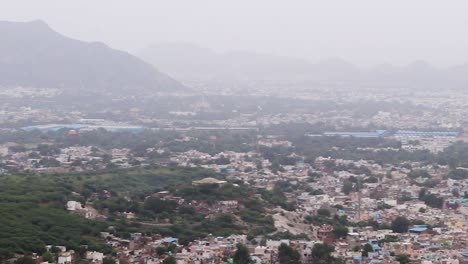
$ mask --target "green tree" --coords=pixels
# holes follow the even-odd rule
[[[55,262],[54,257],[48,250],[47,252],[45,252],[42,256],[44,262],[54,263]]]
[[[54,246],[52,246],[50,250],[51,253],[56,254],[60,253],[61,251],[62,250],[58,247]]]
[[[116,261],[114,259],[107,257],[105,259],[104,257],[102,264],[116,264]]]
[[[393,231],[394,232],[399,233],[403,233],[407,232],[410,224],[409,220],[407,218],[400,216],[399,216],[393,220],[391,224],[391,228]]]
[[[284,243],[282,243],[279,247],[279,263],[282,264],[299,264],[300,262],[300,256],[299,252],[295,250],[291,247],[287,245]]]
[[[342,191],[345,195],[348,195],[353,189],[353,183],[351,181],[347,180],[345,180],[343,184]]]
[[[33,259],[29,256],[26,256],[18,258],[15,262],[15,264],[35,264],[35,260]]]
[[[348,237],[347,236],[349,231],[347,227],[339,225],[334,227],[332,231],[333,237],[337,239],[344,238]]]
[[[396,256],[396,260],[399,261],[400,264],[406,264],[410,263],[410,259],[408,255],[404,254],[401,254]]]
[[[467,171],[463,169],[456,169],[449,172],[448,177],[455,180],[463,180],[468,179],[468,171]]]
[[[252,260],[249,253],[248,248],[244,245],[239,243],[239,244],[236,245],[237,249],[233,257],[234,264],[248,264],[252,263]]]
[[[176,257],[170,256],[169,256],[163,260],[162,264],[176,264],[177,262],[175,258]]]
[[[431,178],[431,175],[425,170],[418,169],[416,170],[412,170],[409,174],[408,172],[408,177],[412,179],[415,179],[419,177],[424,178]]]
[[[373,249],[371,245],[367,243],[367,245],[366,243],[363,247],[362,256],[367,257],[368,257],[368,253],[373,251]]]
[[[311,259],[313,264],[325,264],[334,263],[334,259],[331,255],[331,254],[334,250],[334,248],[333,247],[326,244],[325,244],[318,243],[313,246],[312,250]]]
[[[178,204],[174,201],[170,201],[162,200],[158,198],[154,197],[150,197],[145,201],[144,205],[144,209],[151,211],[155,213],[169,212],[173,212],[176,208]]]
[[[163,246],[160,246],[156,247],[156,254],[159,256],[161,256],[167,253],[167,248]]]
[[[331,214],[329,210],[324,208],[321,208],[317,210],[317,215],[328,217],[330,217]]]

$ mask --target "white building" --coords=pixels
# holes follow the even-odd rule
[[[68,201],[67,204],[67,210],[72,211],[74,211],[83,209],[83,207],[81,203],[76,201]]]

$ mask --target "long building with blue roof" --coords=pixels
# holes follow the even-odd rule
[[[23,127],[21,129],[27,132],[35,131],[46,132],[53,132],[58,131],[62,129],[66,129],[71,130],[69,129],[80,130],[96,130],[100,128],[104,129],[110,132],[124,132],[137,133],[141,132],[145,130],[145,128],[140,126],[120,125],[99,125],[77,124],[48,124],[46,125],[39,125]]]
[[[422,138],[435,137],[458,137],[460,133],[455,131],[419,131],[403,130],[399,130],[393,135],[396,137]]]
[[[377,131],[365,132],[326,132],[325,131],[324,136],[335,137],[345,137],[364,138],[379,138],[385,136],[385,135],[387,131],[385,130],[375,130]]]

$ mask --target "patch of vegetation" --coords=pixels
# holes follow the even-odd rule
[[[155,168],[147,170],[139,169],[126,171],[56,175],[33,175],[25,174],[0,176],[0,211],[2,215],[0,219],[0,255],[7,257],[15,253],[43,253],[46,245],[64,245],[68,248],[78,250],[80,245],[88,245],[91,250],[98,250],[102,252],[110,252],[110,248],[102,244],[96,239],[101,231],[105,231],[109,225],[116,226],[122,234],[134,230],[135,226],[110,219],[106,222],[92,221],[65,211],[65,205],[68,200],[75,200],[82,201],[94,194],[108,191],[112,197],[104,199],[101,203],[96,203],[101,207],[115,212],[128,210],[137,212],[141,209],[166,212],[170,210],[168,204],[149,203],[144,206],[122,199],[121,195],[127,195],[140,199],[144,198],[145,194],[171,186],[214,175],[214,172],[200,169],[170,168]],[[209,232],[214,231],[218,228],[226,233],[236,230],[237,226],[227,219],[218,219],[212,223],[206,220],[199,230]],[[206,226],[212,226],[211,230]]]

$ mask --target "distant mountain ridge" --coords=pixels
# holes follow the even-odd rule
[[[347,82],[352,83],[365,83],[366,85],[381,84],[412,88],[468,88],[468,64],[442,69],[437,68],[423,61],[418,61],[403,67],[384,64],[364,69],[340,59],[329,59],[314,63],[302,59],[241,51],[222,53],[217,53],[209,49],[186,43],[159,43],[151,46],[141,51],[138,56],[178,79],[187,81],[194,80],[229,80],[233,81],[264,80],[298,80],[321,81],[337,83]]]
[[[12,86],[43,87],[58,88],[69,91],[73,90],[123,94],[124,93],[136,94],[163,91],[181,90],[185,89],[181,84],[168,76],[156,70],[153,66],[130,54],[110,48],[104,44],[96,42],[89,43],[68,38],[54,31],[44,22],[40,20],[29,22],[10,22],[0,21],[0,34],[2,38],[0,42],[0,87]]]

